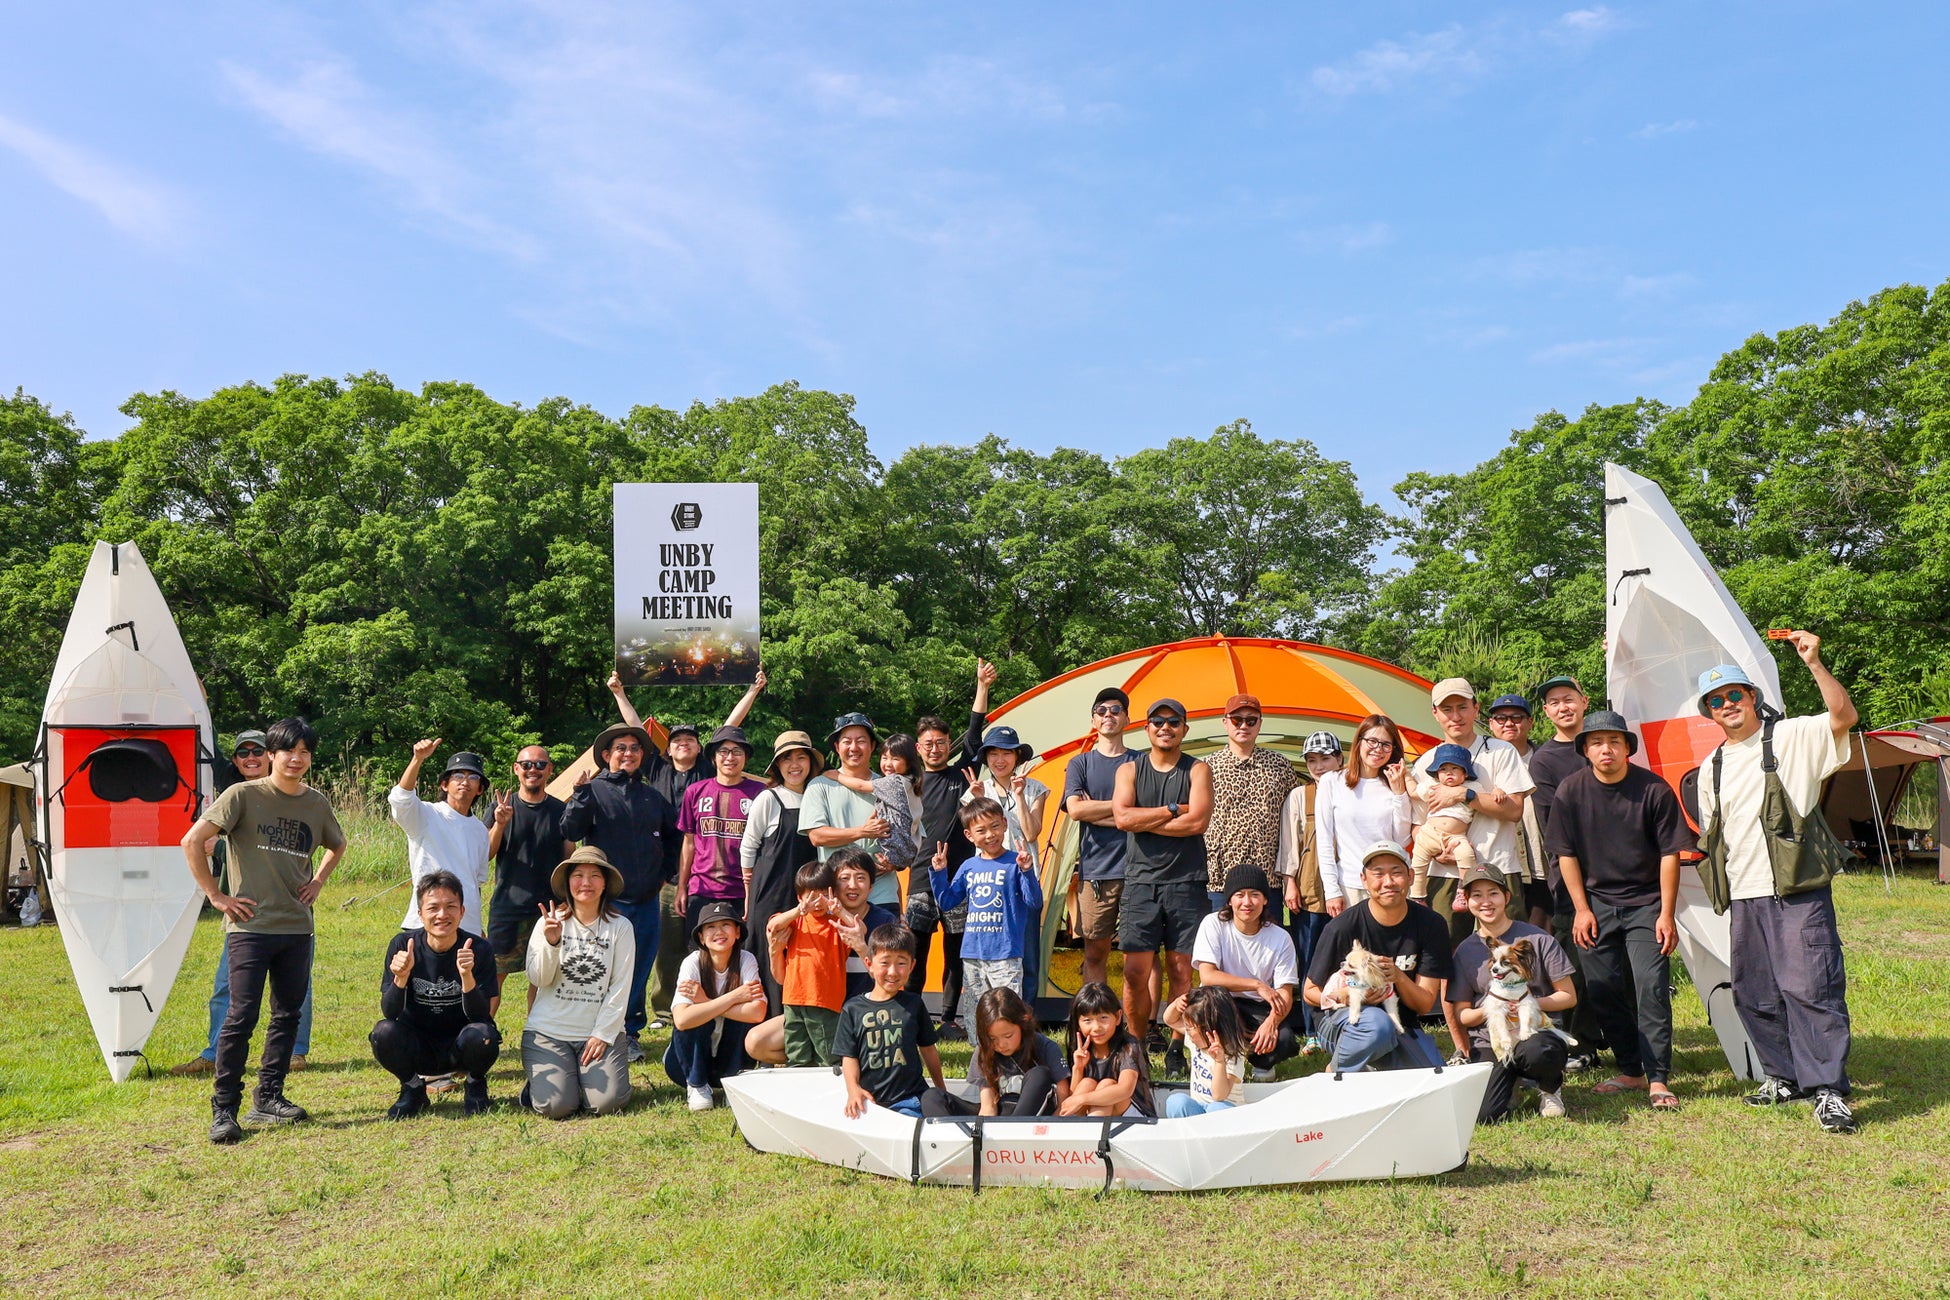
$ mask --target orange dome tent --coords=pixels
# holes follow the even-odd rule
[[[1047,785],[1052,794],[1041,843],[1042,882],[1047,900],[1043,930],[1043,994],[1064,995],[1048,984],[1049,950],[1061,927],[1077,851],[1076,827],[1057,808],[1070,759],[1093,743],[1090,726],[1093,698],[1105,687],[1118,686],[1131,697],[1133,716],[1125,737],[1134,750],[1149,747],[1141,719],[1147,706],[1160,697],[1173,697],[1185,705],[1190,726],[1184,749],[1197,757],[1225,744],[1222,716],[1225,699],[1239,692],[1259,698],[1265,719],[1260,743],[1296,759],[1308,733],[1328,729],[1348,743],[1360,718],[1382,712],[1398,723],[1411,758],[1438,741],[1423,729],[1430,714],[1429,681],[1379,660],[1315,644],[1283,640],[1207,637],[1139,649],[1090,664],[1042,684],[998,707],[988,717],[1012,726],[1036,752],[1025,774]]]

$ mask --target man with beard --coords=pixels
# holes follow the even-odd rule
[[[495,884],[489,907],[487,937],[496,954],[497,975],[501,978],[524,968],[529,939],[543,904],[551,900],[550,881],[554,866],[573,852],[573,844],[561,833],[566,804],[546,791],[555,768],[545,748],[538,744],[522,747],[513,763],[516,791],[498,793],[490,834],[490,852],[495,862]],[[532,987],[527,991],[530,1006],[535,993]]]

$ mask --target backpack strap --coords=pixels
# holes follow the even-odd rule
[[[1762,736],[1762,772],[1772,774],[1777,770],[1777,760],[1772,745],[1772,735],[1776,719],[1769,718],[1764,721]]]

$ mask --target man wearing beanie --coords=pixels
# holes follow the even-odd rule
[[[1273,894],[1269,877],[1261,866],[1244,864],[1231,867],[1223,881],[1224,905],[1200,924],[1191,957],[1201,983],[1229,991],[1250,1040],[1248,1057],[1257,1082],[1271,1081],[1277,1063],[1298,1054],[1295,1007],[1299,973],[1293,939],[1281,926],[1271,923],[1267,913]]]

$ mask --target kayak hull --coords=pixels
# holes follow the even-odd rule
[[[857,1120],[844,1116],[845,1082],[828,1069],[753,1070],[726,1080],[724,1088],[741,1131],[752,1147],[906,1181],[957,1186],[1026,1186],[1171,1192],[1314,1182],[1430,1176],[1463,1165],[1491,1068],[1486,1064],[1442,1069],[1313,1076],[1280,1084],[1245,1085],[1246,1105],[1185,1119],[1050,1119],[919,1120],[873,1105]]]

